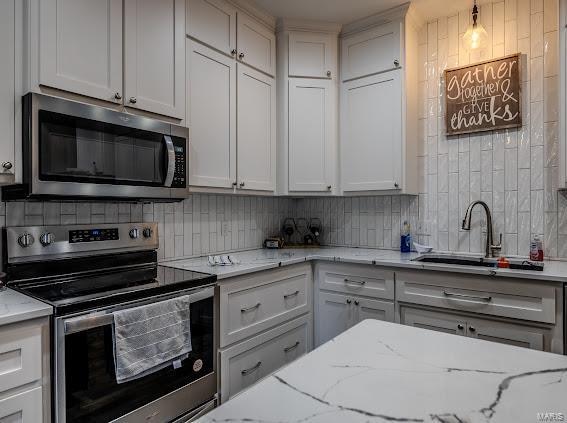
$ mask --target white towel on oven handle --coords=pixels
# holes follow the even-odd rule
[[[192,351],[190,323],[190,295],[180,297],[114,312],[113,338],[114,348],[115,370],[117,383],[124,383],[150,374],[187,357],[188,353]]]

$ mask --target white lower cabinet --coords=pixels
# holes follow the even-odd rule
[[[37,423],[42,421],[42,387],[37,387],[26,391],[22,392],[4,399],[0,400],[0,423]]]
[[[224,402],[252,384],[269,375],[286,364],[290,363],[312,349],[312,325],[311,314],[308,314],[248,340],[233,346],[220,352],[221,380],[221,400]]]
[[[494,319],[473,317],[473,316],[454,314],[425,308],[400,305],[400,323],[424,329],[470,337],[494,342],[545,351],[544,337],[550,332],[544,328]]]

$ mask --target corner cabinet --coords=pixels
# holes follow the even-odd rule
[[[144,0],[29,0],[27,23],[29,57],[28,70],[29,78],[26,82],[27,90],[67,97],[80,95],[79,101],[88,101],[109,106],[127,107],[133,111],[148,112],[181,121],[185,116],[185,0],[167,0],[159,2]]]
[[[418,190],[417,169],[417,87],[418,83],[417,66],[417,26],[414,22],[412,10],[407,4],[383,14],[377,15],[344,26],[341,36],[341,61],[340,120],[341,124],[340,145],[341,169],[341,188],[345,194],[362,192],[416,194]]]
[[[252,16],[232,3],[224,0],[189,0],[187,12],[186,74],[187,88],[186,122],[190,130],[190,150],[189,183],[191,191],[200,192],[267,194],[275,192],[276,166],[276,89],[274,76],[275,68],[275,36],[269,22],[264,22]]]
[[[340,26],[315,22],[281,20],[278,24],[277,44],[278,48],[278,127],[278,161],[277,192],[281,195],[326,195],[338,193],[338,126],[337,122],[338,110],[338,87],[337,68],[338,34]]]

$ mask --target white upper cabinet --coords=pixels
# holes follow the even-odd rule
[[[189,180],[191,185],[224,188],[231,188],[236,181],[236,61],[194,41],[188,40],[187,45],[188,94],[187,99],[187,124],[190,129],[189,158]]]
[[[289,79],[289,191],[307,192],[312,191],[331,191],[332,185],[334,152],[329,141],[335,136],[335,116],[333,104],[331,98],[333,87],[331,81],[323,80],[301,79]]]
[[[39,6],[39,84],[99,99],[113,101],[122,95],[122,65],[123,61],[122,50],[122,0],[40,0]]]
[[[191,37],[200,41],[228,55],[236,55],[236,20],[237,12],[235,7],[223,0],[187,0],[187,34]]]
[[[184,119],[185,111],[185,6],[184,0],[125,0],[124,7],[125,13],[124,42],[125,72],[124,77],[125,105],[147,111],[180,119]]]
[[[352,36],[346,37],[342,40],[342,61],[341,65],[342,75],[342,80],[345,81],[393,69],[402,66],[400,29],[401,25],[399,21],[382,25]]]
[[[289,65],[288,76],[293,77],[318,78],[331,78],[335,77],[337,69],[336,45],[337,41],[336,36],[331,35],[324,33],[315,33],[300,31],[295,31],[289,33]]]
[[[342,190],[349,191],[393,190],[400,187],[401,176],[402,136],[402,108],[400,71],[396,71],[343,83],[341,101],[342,127],[341,144]]]
[[[237,41],[238,59],[242,62],[263,72],[272,76],[275,74],[276,58],[275,34],[258,21],[244,13],[239,13],[237,19]]]
[[[0,184],[9,183],[14,183],[15,161],[15,144],[17,127],[16,124],[16,115],[21,107],[16,110],[16,71],[15,62],[16,6],[21,0],[8,0],[0,3],[0,38],[2,41],[0,44],[0,56],[2,59],[0,62],[0,140]]]
[[[238,143],[237,156],[238,178],[238,188],[248,190],[274,191],[275,186],[275,154],[276,144],[275,111],[276,91],[274,79],[267,76],[238,62],[237,71],[238,94],[237,99],[237,135]]]

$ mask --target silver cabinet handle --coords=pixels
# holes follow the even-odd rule
[[[353,283],[363,286],[361,285],[365,285],[366,281],[359,281],[346,278],[344,280],[345,283]]]
[[[457,327],[459,330],[463,330],[464,329],[464,325],[460,324],[458,324]]]
[[[469,331],[473,333],[477,331],[476,330],[475,327],[470,326],[469,329]]]
[[[237,186],[237,182],[235,180],[232,184],[233,187],[236,187]]]
[[[261,304],[259,301],[256,305],[250,307],[244,308],[241,309],[241,313],[245,313],[259,308]]]
[[[6,170],[8,170],[12,169],[13,165],[12,162],[8,161],[2,163],[2,167]]]
[[[331,77],[332,74],[330,70],[329,69],[326,73],[327,78],[328,77]]]
[[[328,191],[331,191],[332,187],[331,185],[328,185],[327,188]]]
[[[445,290],[443,292],[444,296],[468,299],[474,299],[483,301],[488,302],[492,301],[492,297],[490,296],[477,296],[461,294],[449,292]]]
[[[284,295],[283,298],[286,299],[287,299],[294,296],[298,295],[300,291],[298,290],[295,291],[295,292],[288,294]]]
[[[398,67],[400,64],[399,60],[397,59],[395,59],[393,63],[395,67]]]
[[[358,300],[355,300],[354,303],[357,307],[359,304],[360,304]]]
[[[346,302],[347,304],[351,304],[352,301],[349,299],[347,299]]]
[[[241,52],[238,56],[240,58],[238,59],[243,59],[245,55],[245,54]]]
[[[122,99],[122,95],[118,92],[116,92],[114,96],[114,97],[116,100],[120,100]]]
[[[290,351],[295,349],[296,348],[300,345],[300,341],[297,341],[294,345],[284,348],[284,352],[286,353]]]
[[[232,49],[234,50],[231,50],[231,55],[234,56],[237,54],[237,50],[236,49]]]
[[[137,103],[137,98],[135,97],[131,97],[129,100],[129,102],[133,104]]]
[[[394,182],[394,186],[397,190],[399,188],[399,184],[396,182]]]
[[[262,362],[260,361],[258,361],[257,364],[252,367],[248,369],[243,370],[242,369],[241,374],[244,375],[248,374],[258,369],[262,364]]]
[[[245,186],[245,182],[242,182],[238,185],[242,188]]]

